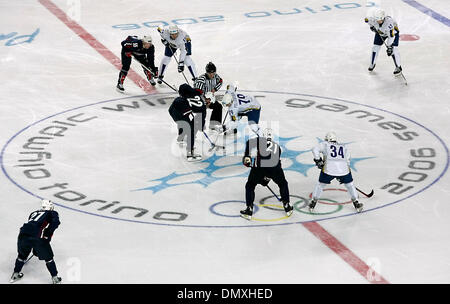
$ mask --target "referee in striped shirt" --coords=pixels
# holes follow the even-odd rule
[[[208,92],[212,92],[214,94],[221,88],[223,81],[221,77],[216,73],[216,66],[210,61],[205,68],[206,72],[198,77],[193,84],[194,88],[198,89],[202,92],[203,96]],[[213,130],[215,125],[222,125],[222,104],[218,101],[213,102],[206,106],[212,110],[210,121],[209,128]]]

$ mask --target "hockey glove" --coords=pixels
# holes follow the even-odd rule
[[[324,165],[324,160],[323,162],[322,158],[318,159],[314,159],[314,161],[316,165],[319,169],[322,169]]]
[[[226,129],[225,125],[217,125],[214,127],[217,132],[219,133],[223,133],[227,130]]]
[[[271,179],[267,177],[264,177],[262,182],[261,183],[262,186],[267,186],[269,183]]]
[[[370,30],[373,32],[377,33],[377,31],[374,26],[370,26]]]
[[[167,40],[163,38],[162,37],[161,42],[166,46],[169,44]]]
[[[251,158],[247,156],[243,157],[243,162],[244,166],[249,167],[251,167]]]
[[[387,56],[391,56],[393,53],[393,47],[392,46],[388,46],[386,52],[387,52]]]
[[[184,62],[182,61],[180,61],[178,67],[178,72],[181,73],[184,71]]]
[[[50,242],[52,237],[52,234],[46,229],[45,229],[42,237],[44,240]]]

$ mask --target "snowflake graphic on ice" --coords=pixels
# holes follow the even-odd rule
[[[242,164],[240,158],[235,162],[224,165],[215,165],[222,159],[226,157],[230,157],[230,155],[218,155],[215,153],[200,162],[209,164],[204,168],[189,172],[183,173],[172,172],[166,176],[150,180],[154,185],[134,190],[136,191],[147,190],[152,192],[153,194],[172,187],[189,184],[198,184],[207,187],[214,182],[227,179],[239,177],[247,177],[249,173],[249,170],[243,173],[238,173],[234,175],[222,176],[224,177],[215,176],[214,173],[218,170]],[[303,175],[306,177],[309,169],[316,167],[312,160],[312,153],[311,156],[311,161],[307,163],[298,161],[297,157],[302,154],[307,153],[311,153],[311,148],[307,150],[294,150],[287,148],[287,144],[293,140],[302,137],[300,136],[296,136],[292,137],[275,137],[274,139],[280,146],[282,150],[282,159],[291,159],[291,164],[287,166],[283,166],[283,171],[294,171]],[[202,173],[203,177],[190,181],[175,183],[171,183],[171,181],[177,178],[190,175],[197,175]],[[355,166],[358,162],[369,159],[376,158],[374,157],[363,157],[359,158],[352,158],[350,164],[352,170],[357,171]],[[244,148],[241,148],[233,153],[233,155],[244,155]],[[237,137],[230,143],[235,144],[239,140]],[[324,140],[317,138],[318,143]]]

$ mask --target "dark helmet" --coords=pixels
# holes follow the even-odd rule
[[[210,62],[206,65],[205,69],[207,73],[212,73],[214,72],[215,74],[216,70],[216,66],[211,62]]]
[[[179,86],[179,95],[182,97],[187,98],[191,98],[198,95],[202,95],[197,90],[193,88],[189,85],[185,83]]]

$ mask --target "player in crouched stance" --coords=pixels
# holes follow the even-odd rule
[[[237,88],[235,85],[229,84],[225,93],[222,100],[222,104],[227,107],[230,118],[230,121],[222,125],[217,126],[216,131],[226,134],[237,133],[237,128],[239,121],[243,116],[247,116],[249,126],[254,133],[259,136],[260,134],[259,122],[260,118],[261,106],[257,99],[253,96],[249,95],[245,95],[241,93],[236,92]]]
[[[350,153],[346,146],[337,142],[337,135],[333,132],[328,132],[325,137],[325,141],[314,147],[312,151],[316,165],[321,171],[318,182],[316,185],[312,194],[312,199],[309,205],[310,212],[313,212],[318,200],[319,199],[326,184],[330,184],[331,181],[336,178],[339,182],[344,184],[350,195],[354,206],[357,211],[361,212],[363,208],[363,204],[358,202],[358,194],[353,182],[352,174],[349,167],[350,157]]]
[[[201,98],[201,93],[187,84],[182,84],[179,88],[179,96],[174,99],[168,110],[169,114],[177,125],[178,133],[177,141],[180,146],[183,146],[186,142],[186,150],[187,152],[186,157],[188,162],[202,160],[202,155],[195,153],[195,136],[198,130],[203,131],[205,122],[206,112],[206,106]]]
[[[243,159],[243,164],[246,166],[251,168],[245,188],[246,194],[246,209],[240,211],[241,217],[250,220],[253,214],[253,204],[255,197],[255,189],[258,183],[264,186],[267,186],[271,178],[278,186],[280,191],[281,199],[285,211],[288,217],[292,214],[293,208],[289,202],[289,192],[288,183],[285,177],[284,172],[281,166],[281,149],[279,145],[272,140],[272,133],[271,129],[265,129],[262,136],[260,136],[247,140],[245,152]],[[256,149],[256,157],[252,160],[251,154]]]
[[[152,42],[151,36],[145,36],[140,39],[136,36],[128,36],[125,40],[121,42],[122,48],[121,53],[121,57],[122,67],[120,71],[118,80],[116,88],[119,92],[124,92],[124,87],[123,85],[126,78],[132,62],[132,58],[135,58],[142,66],[147,79],[152,86],[157,85],[154,78],[158,76],[158,70],[155,66],[154,59],[155,52],[155,48]]]
[[[57,284],[61,282],[61,278],[57,276],[58,272],[53,257],[54,255],[50,243],[53,233],[58,227],[60,224],[58,212],[54,211],[54,204],[48,200],[42,200],[42,205],[41,209],[33,212],[29,215],[28,222],[21,227],[18,239],[18,256],[15,262],[14,271],[9,282],[13,283],[22,278],[23,274],[21,271],[28,257],[31,252],[41,260],[45,260],[47,268],[51,275],[53,284]]]
[[[400,54],[398,50],[399,42],[399,29],[397,23],[393,18],[389,16],[385,16],[384,10],[376,9],[370,17],[365,18],[365,22],[369,25],[371,31],[375,33],[371,57],[370,65],[368,69],[370,72],[375,69],[377,57],[382,44],[385,43],[387,48],[387,55],[392,57],[395,65],[395,69],[393,73],[396,76],[400,75],[402,71],[401,63]]]

